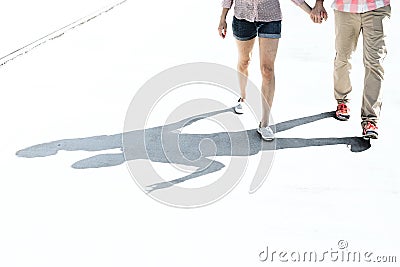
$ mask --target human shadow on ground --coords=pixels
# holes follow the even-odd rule
[[[82,138],[60,140],[36,145],[15,152],[18,157],[31,158],[53,156],[60,150],[69,151],[100,151],[114,149],[121,149],[121,153],[110,153],[97,155],[77,161],[73,164],[71,168],[80,169],[108,167],[122,164],[126,161],[137,160],[148,160],[154,162],[185,165],[195,167],[196,171],[184,177],[170,181],[149,186],[149,191],[165,188],[181,182],[221,170],[226,166],[213,157],[224,156],[244,157],[258,154],[262,151],[271,151],[285,149],[346,144],[352,152],[363,152],[371,147],[369,140],[365,140],[361,137],[321,138],[277,138],[272,142],[262,141],[256,129],[233,132],[222,132],[206,134],[196,134],[180,133],[179,130],[199,120],[224,113],[233,113],[233,109],[229,108],[210,112],[190,117],[171,124],[146,129],[142,129],[113,135],[104,135]],[[334,111],[295,119],[279,123],[272,126],[277,133],[327,118],[334,118]],[[204,140],[213,141],[203,143]]]

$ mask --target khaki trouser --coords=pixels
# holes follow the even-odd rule
[[[362,121],[370,121],[376,124],[378,120],[382,103],[381,96],[381,84],[384,74],[384,70],[382,66],[382,62],[385,57],[387,52],[384,40],[385,36],[383,20],[390,18],[391,10],[391,6],[386,6],[375,10],[364,13],[358,14],[343,12],[335,10],[335,25],[336,39],[335,43],[336,51],[336,55],[334,63],[334,92],[336,100],[340,103],[345,103],[349,101],[348,95],[352,90],[349,74],[351,67],[349,60],[353,51],[355,51],[359,35],[362,31],[363,37],[363,59],[365,68],[364,87],[361,112]]]

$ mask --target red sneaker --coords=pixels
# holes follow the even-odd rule
[[[350,117],[350,110],[347,106],[347,105],[343,103],[339,103],[341,104],[338,104],[336,112],[336,117],[338,120],[347,121]]]
[[[363,135],[364,139],[377,139],[378,137],[378,128],[374,123],[368,122],[364,124],[363,129]]]

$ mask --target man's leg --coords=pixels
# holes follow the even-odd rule
[[[363,127],[369,122],[372,122],[375,126],[378,121],[382,103],[381,95],[382,97],[381,85],[384,74],[382,63],[387,53],[384,38],[385,38],[384,21],[390,18],[391,9],[390,6],[386,6],[373,11],[370,11],[362,14],[362,20],[364,55],[365,76],[363,96],[361,112]]]
[[[361,29],[361,19],[360,14],[354,14],[346,12],[336,11],[335,9],[335,31],[336,37],[335,41],[336,55],[334,63],[334,96],[338,103],[345,103],[349,100],[348,95],[352,90],[352,88],[349,73],[350,75],[351,65],[349,61],[352,53],[356,48]]]

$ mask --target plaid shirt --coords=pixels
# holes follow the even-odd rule
[[[282,20],[282,17],[279,0],[222,0],[222,7],[230,9],[235,1],[234,13],[235,17],[239,19],[244,19],[251,22],[257,21],[264,22],[277,21]],[[290,0],[297,5],[301,5],[305,0]]]
[[[385,6],[390,5],[390,0],[335,0],[332,5],[332,8],[336,10],[341,11],[353,13],[362,13],[374,10]]]

